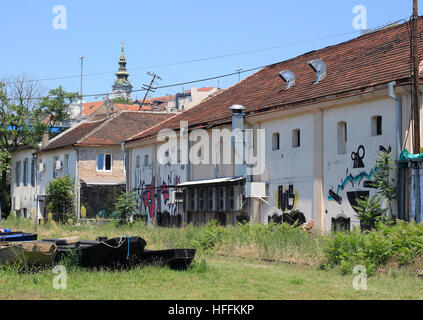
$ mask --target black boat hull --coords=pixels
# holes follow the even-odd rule
[[[178,270],[182,270],[187,269],[192,262],[195,257],[196,249],[178,249],[156,250],[147,250],[145,249],[142,255],[140,262],[145,265],[154,265],[167,266],[173,269]]]

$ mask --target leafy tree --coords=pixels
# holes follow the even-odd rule
[[[133,104],[132,100],[130,99],[125,98],[121,97],[119,98],[112,99],[112,102],[115,103],[122,104],[126,104],[130,105]]]
[[[62,176],[64,177],[59,177],[51,181],[47,190],[48,195],[48,209],[53,215],[53,219],[62,222],[66,222],[69,214],[73,213],[72,212],[75,197],[73,192],[74,190],[74,181],[68,176]]]
[[[10,79],[0,81],[0,172],[1,178],[0,193],[0,197],[2,213],[6,216],[10,213],[10,189],[8,184],[10,180],[9,174],[11,154],[16,151],[23,145],[30,146],[35,146],[37,142],[41,140],[43,123],[36,117],[35,110],[40,107],[38,105],[42,95],[43,89],[37,82],[29,81],[25,75],[20,75]]]
[[[39,107],[36,111],[36,117],[42,119],[44,124],[46,125],[46,129],[51,133],[52,128],[59,124],[61,122],[69,120],[70,118],[69,106],[82,97],[78,93],[74,92],[66,92],[60,85],[57,89],[53,89],[49,90],[48,96],[44,97],[40,103]]]
[[[132,191],[128,193],[124,192],[118,197],[117,202],[115,208],[116,213],[117,213],[119,218],[122,219],[126,220],[137,210],[136,193]]]
[[[10,200],[10,189],[9,185],[10,177],[10,166],[11,154],[18,150],[21,146],[28,146],[36,148],[37,144],[42,140],[42,133],[47,130],[51,131],[51,127],[62,121],[69,119],[68,109],[70,104],[80,97],[77,93],[66,93],[61,87],[49,91],[49,95],[43,98],[44,88],[40,86],[38,82],[29,79],[24,75],[20,75],[6,80],[0,81],[0,171],[1,179],[0,192],[1,210],[3,215],[8,215],[11,209]]]
[[[378,169],[374,175],[372,180],[377,188],[377,192],[380,196],[388,201],[389,209],[391,216],[392,212],[391,202],[397,197],[396,183],[394,179],[392,179],[391,174],[394,168],[394,163],[391,158],[392,151],[388,153],[378,152],[379,155],[376,161],[376,166]]]
[[[380,198],[376,196],[369,198],[357,198],[357,206],[354,206],[359,217],[360,221],[360,225],[362,230],[371,230],[375,228],[376,223],[383,215],[387,209],[380,209]]]

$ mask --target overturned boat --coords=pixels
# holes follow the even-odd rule
[[[178,249],[156,250],[145,250],[146,242],[143,238],[135,236],[129,237],[124,237],[108,239],[107,237],[99,237],[95,240],[82,240],[78,237],[74,237],[57,239],[44,239],[43,242],[50,243],[54,243],[57,247],[57,254],[56,261],[59,261],[70,254],[78,253],[80,258],[79,262],[82,267],[90,268],[111,267],[111,268],[142,264],[143,265],[156,265],[167,266],[173,269],[182,270],[187,268],[195,258],[196,249]]]
[[[140,263],[147,265],[154,265],[167,266],[172,269],[177,270],[185,270],[191,264],[195,257],[196,249],[178,249],[156,250],[149,250],[145,249],[142,255]]]
[[[73,238],[53,239],[44,239],[43,242],[50,243],[54,243],[57,247],[57,256],[56,261],[59,261],[71,253],[79,253],[80,263],[82,267],[90,268],[109,267],[113,268],[126,266],[137,262],[140,258],[144,250],[146,244],[145,240],[139,237],[124,237],[109,239],[105,238],[101,238],[97,240],[82,240],[77,237],[71,237]]]

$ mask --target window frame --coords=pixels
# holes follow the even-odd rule
[[[280,150],[280,133],[278,132],[274,132],[272,135],[272,151],[276,151]],[[275,145],[276,142],[276,147]]]
[[[297,128],[292,130],[292,147],[295,148],[300,148],[301,146],[301,129]]]
[[[99,153],[97,154],[96,167],[96,171],[101,172],[112,172],[113,170],[113,155],[110,153]],[[98,158],[101,154],[103,157],[103,163],[102,169],[99,169],[98,164]],[[108,171],[106,168],[106,160],[107,156],[110,156],[110,168]]]
[[[336,133],[337,139],[337,154],[339,155],[343,155],[347,154],[348,131],[347,121],[338,121],[337,124],[337,135]],[[341,141],[342,136],[343,137],[343,141]]]

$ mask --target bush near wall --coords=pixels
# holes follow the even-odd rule
[[[358,229],[348,232],[338,232],[327,238],[324,252],[328,262],[321,266],[328,268],[340,267],[343,274],[351,273],[355,265],[364,265],[368,274],[372,274],[381,266],[391,261],[397,263],[401,266],[408,265],[414,263],[419,259],[423,259],[423,225],[398,221],[395,225],[390,225],[379,223],[376,230],[363,233]]]

